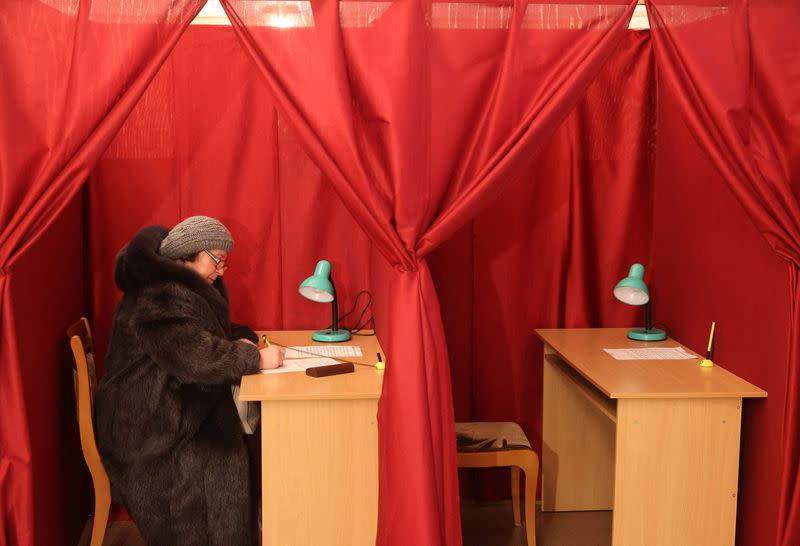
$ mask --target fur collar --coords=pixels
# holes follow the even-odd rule
[[[175,261],[157,254],[159,247],[169,230],[165,227],[156,225],[142,228],[117,255],[115,271],[115,281],[120,290],[124,292],[134,291],[165,282],[177,282],[184,285],[207,300],[224,324],[229,324],[229,316],[227,292],[220,276],[212,284],[208,283],[194,272]]]

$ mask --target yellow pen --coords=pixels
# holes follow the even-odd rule
[[[712,354],[713,348],[713,340],[715,329],[715,322],[712,321],[712,324],[709,339],[708,341],[707,352],[706,358],[710,360],[712,359],[713,353]]]
[[[265,334],[263,334],[262,337],[262,342],[267,346],[265,347],[270,347],[271,345],[267,338]]]
[[[707,348],[707,353],[705,358],[700,362],[700,366],[705,367],[710,367],[715,366],[712,359],[713,355],[713,341],[715,330],[715,321],[712,321],[710,333]]]

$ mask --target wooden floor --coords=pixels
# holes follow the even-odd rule
[[[537,546],[611,546],[611,512],[576,512],[542,513],[537,509],[536,525]],[[524,526],[515,527],[513,523],[513,513],[510,501],[487,504],[475,504],[462,499],[462,528],[463,546],[526,546],[526,535]]]
[[[567,512],[542,514],[537,511],[537,546],[611,546],[611,512]],[[464,500],[462,504],[462,518],[463,546],[526,546],[525,527],[514,527],[512,510],[510,501],[488,504],[477,504]],[[144,546],[144,542],[132,522],[122,521],[110,523],[103,546]],[[79,546],[88,545],[88,525]]]

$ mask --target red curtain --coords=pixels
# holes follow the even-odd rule
[[[35,402],[24,398],[21,369],[14,314],[9,296],[14,285],[14,265],[53,222],[82,185],[94,163],[110,141],[185,28],[203,4],[204,0],[130,2],[119,0],[102,2],[51,0],[39,2],[12,0],[0,6],[0,47],[3,53],[0,75],[4,87],[0,99],[0,235],[0,397],[5,402],[0,427],[0,544],[28,545],[35,541],[31,457],[31,431],[28,426],[27,407]]]
[[[651,1],[648,5],[657,64],[665,84],[675,96],[690,129],[774,251],[787,262],[788,280],[793,297],[789,330],[790,344],[784,431],[782,491],[777,535],[782,546],[800,544],[800,360],[800,211],[797,182],[800,171],[800,86],[796,75],[800,72],[800,59],[793,44],[800,24],[800,6],[795,2],[750,2],[738,0],[706,5],[671,0],[669,5]]]
[[[376,268],[375,281],[387,295],[381,326],[389,358],[379,410],[380,488],[378,544],[460,544],[452,402],[446,349],[438,303],[425,256],[472,217],[480,207],[521,174],[530,163],[530,157],[567,115],[623,34],[634,4],[514,4],[325,2],[321,1],[284,3],[227,0],[222,2],[242,41],[271,88],[279,105],[311,156],[390,267]]]

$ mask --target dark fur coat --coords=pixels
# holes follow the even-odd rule
[[[220,278],[212,285],[187,268],[156,253],[168,230],[154,226],[142,229],[121,252],[117,259],[115,279],[124,296],[116,309],[104,375],[95,395],[95,417],[99,449],[110,479],[113,499],[124,504],[150,546],[197,545],[250,546],[250,489],[248,461],[239,420],[230,389],[245,374],[258,372],[260,355],[254,346],[232,340],[243,335],[232,330],[226,292]]]

